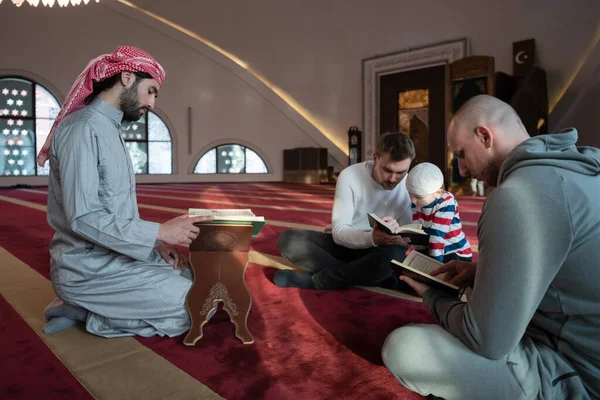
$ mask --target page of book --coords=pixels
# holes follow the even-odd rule
[[[266,223],[264,216],[257,216],[249,209],[197,209],[191,208],[187,211],[189,215],[198,216],[211,216],[214,218],[210,221],[197,222],[196,225],[221,225],[226,226],[251,224],[253,227],[253,232],[252,236],[256,237]]]
[[[420,253],[421,252],[416,251],[412,251],[406,258],[403,263],[413,268],[428,274],[435,269],[444,264],[440,262]],[[437,278],[444,279],[439,277]]]
[[[191,208],[187,211],[190,215],[201,216],[212,216],[216,219],[223,217],[242,217],[246,218],[251,217],[256,217],[254,213],[249,209],[197,209]]]
[[[409,232],[421,234],[426,235],[426,234],[422,227],[422,224],[409,224],[401,226],[400,226],[398,230],[396,231],[399,233],[405,232]]]
[[[373,213],[368,213],[369,223],[373,229],[376,222],[379,225],[383,231],[387,233],[392,235],[405,233],[411,233],[419,235],[428,236],[422,228],[422,224],[407,224],[393,230],[390,225],[379,217]],[[418,242],[427,242],[427,239],[423,239]]]
[[[433,277],[428,273],[421,270],[417,267],[408,266],[407,259],[409,263],[408,256],[404,263],[399,262],[396,260],[392,260],[392,267],[398,276],[405,275],[417,281],[422,282],[442,290],[447,290],[458,294],[459,288],[455,285],[448,283],[443,279],[443,275]],[[419,260],[422,261],[416,263],[423,269],[423,260]],[[411,257],[414,261],[415,256]]]
[[[394,234],[393,230],[392,230],[390,225],[386,222],[373,213],[368,214],[370,226],[374,229],[375,222],[385,228],[387,228],[388,233],[393,234]],[[386,229],[383,230],[386,231]]]

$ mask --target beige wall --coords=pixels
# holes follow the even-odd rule
[[[572,82],[551,115],[551,127],[556,131],[565,128],[574,127],[579,131],[579,145],[600,147],[600,41],[590,47],[577,72]],[[597,33],[598,40],[600,38],[600,22]]]

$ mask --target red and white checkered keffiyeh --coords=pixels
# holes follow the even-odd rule
[[[37,162],[42,167],[49,158],[49,149],[53,135],[58,125],[65,116],[82,108],[86,105],[85,101],[89,95],[93,93],[93,83],[101,81],[123,71],[144,72],[150,74],[162,87],[165,77],[165,72],[161,65],[149,54],[138,48],[127,46],[119,46],[110,54],[106,54],[91,60],[83,71],[78,77],[74,83],[63,105],[60,110],[47,138],[37,157]]]

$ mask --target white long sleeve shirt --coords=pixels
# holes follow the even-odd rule
[[[362,249],[375,246],[372,236],[372,230],[369,225],[367,213],[375,213],[378,217],[393,216],[401,226],[412,222],[411,202],[405,186],[405,177],[393,190],[386,190],[372,178],[373,161],[365,161],[348,167],[342,171],[338,177],[332,213],[332,230],[333,240],[339,245],[354,249]]]

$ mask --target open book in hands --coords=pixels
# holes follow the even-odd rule
[[[429,241],[429,236],[422,228],[422,224],[409,224],[401,226],[394,230],[388,223],[373,213],[368,213],[369,225],[374,228],[376,222],[379,228],[390,235],[398,235],[410,238],[412,245],[428,245]]]
[[[429,275],[433,270],[444,264],[432,258],[413,250],[406,258],[403,262],[392,260],[392,267],[398,276],[403,275],[407,276],[413,279],[449,293],[458,297],[462,297],[462,290],[457,286],[449,283],[444,280],[444,274],[436,276]]]
[[[253,236],[257,236],[260,231],[266,222],[263,216],[257,216],[249,209],[201,209],[191,208],[187,211],[189,215],[198,216],[212,216],[214,220],[197,223],[199,225],[213,225],[217,224],[226,225],[236,225],[251,224],[253,227]]]

